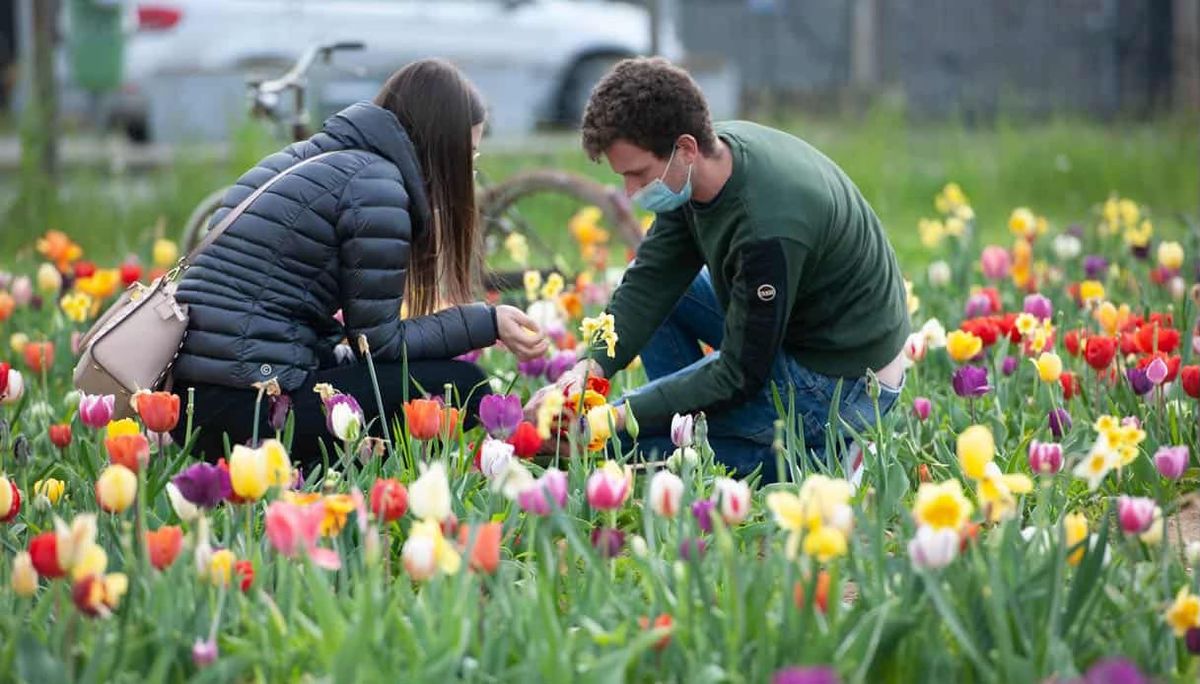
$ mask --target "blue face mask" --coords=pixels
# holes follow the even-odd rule
[[[657,178],[639,190],[631,197],[632,201],[647,210],[657,213],[664,213],[677,209],[691,199],[692,191],[691,178],[692,166],[688,167],[687,180],[678,192],[671,190],[663,180],[673,161],[675,149],[673,149],[669,158],[668,163],[661,177]]]

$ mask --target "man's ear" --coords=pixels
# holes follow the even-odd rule
[[[698,142],[695,137],[689,134],[683,134],[676,142],[677,151],[676,155],[681,157],[689,164],[697,163],[702,155]]]

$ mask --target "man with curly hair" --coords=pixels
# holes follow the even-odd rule
[[[576,383],[587,374],[610,377],[640,355],[650,382],[627,393],[618,407],[618,429],[631,411],[641,427],[639,442],[665,452],[672,448],[666,437],[672,415],[705,411],[716,458],[744,476],[762,465],[764,480],[776,479],[773,445],[781,407],[794,406],[795,428],[817,458],[825,458],[827,443],[842,451],[847,426],[862,433],[895,404],[905,378],[901,351],[910,329],[905,287],[897,260],[878,217],[855,185],[835,163],[800,138],[761,125],[738,121],[712,124],[702,91],[685,71],[660,58],[637,58],[620,62],[593,90],[582,121],[583,148],[594,161],[604,157],[636,204],[655,213],[655,221],[608,306],[619,338],[615,355],[580,364],[558,384]],[[862,463],[853,449],[849,468]],[[705,355],[701,343],[717,350]]]

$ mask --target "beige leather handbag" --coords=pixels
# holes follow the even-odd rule
[[[167,379],[186,335],[188,324],[187,306],[176,301],[175,293],[179,276],[187,270],[196,256],[216,240],[251,204],[277,181],[307,164],[335,153],[323,153],[299,162],[278,174],[255,190],[206,234],[203,240],[168,273],[147,285],[136,283],[124,292],[93,325],[81,340],[81,354],[74,370],[74,386],[86,394],[112,394],[116,397],[114,418],[131,417],[135,412],[130,400],[138,390],[158,390]]]

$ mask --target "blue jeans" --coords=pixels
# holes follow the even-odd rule
[[[838,382],[842,383],[839,407],[840,419],[859,433],[875,424],[875,404],[867,390],[867,377],[843,379],[824,375],[805,368],[789,354],[781,352],[775,360],[770,379],[756,397],[725,411],[707,417],[709,441],[717,460],[732,469],[740,476],[746,476],[761,464],[764,483],[777,480],[776,462],[772,447],[775,421],[785,417],[778,413],[772,388],[777,389],[786,411],[790,395],[794,394],[795,414],[800,421],[806,447],[816,460],[825,461],[829,411]],[[717,299],[706,267],[691,284],[672,312],[641,351],[641,359],[649,379],[647,384],[626,394],[626,398],[648,391],[659,383],[690,373],[719,359],[719,350],[704,356],[699,342],[719,349],[723,338],[725,315]],[[674,448],[667,433],[644,430],[637,440],[644,453],[669,454]],[[893,407],[902,388],[893,388],[880,383],[879,409],[881,416]]]

